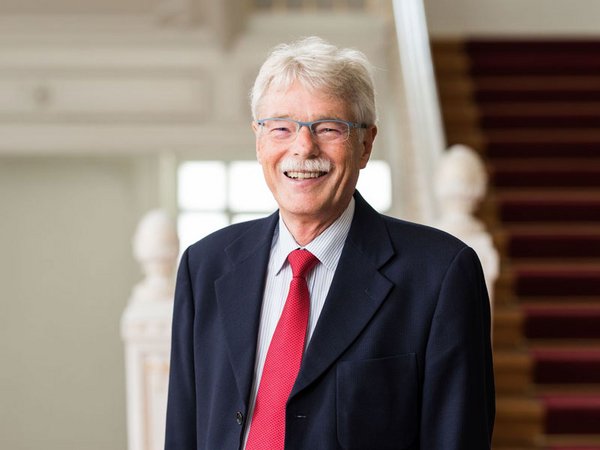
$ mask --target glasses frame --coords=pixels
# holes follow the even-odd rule
[[[339,119],[321,119],[307,122],[295,120],[290,118],[277,117],[279,118],[265,118],[256,120],[257,125],[263,127],[266,121],[272,121],[291,122],[297,124],[296,132],[293,139],[288,142],[293,142],[297,137],[300,131],[303,126],[307,127],[312,137],[317,138],[312,127],[316,124],[328,122],[342,123],[348,126],[348,132],[345,138],[338,142],[344,142],[348,140],[351,129],[367,129],[369,126],[365,123],[357,123]]]

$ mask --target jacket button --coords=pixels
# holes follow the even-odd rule
[[[242,425],[244,421],[244,416],[242,412],[241,411],[237,411],[236,414],[236,421],[238,425]]]

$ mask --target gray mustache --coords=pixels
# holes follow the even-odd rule
[[[288,158],[280,162],[279,167],[282,172],[296,171],[301,172],[329,172],[331,168],[332,164],[329,160],[320,158],[316,159],[304,160],[300,160]]]

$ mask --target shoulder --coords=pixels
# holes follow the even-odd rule
[[[387,275],[392,279],[400,276],[403,281],[412,280],[413,284],[421,287],[428,286],[440,292],[445,292],[451,296],[467,288],[471,293],[479,293],[484,296],[484,277],[479,259],[475,251],[462,241],[446,232],[429,226],[382,216],[388,232],[390,240],[395,251],[384,270]],[[443,290],[444,285],[447,289]]]
[[[434,227],[398,219],[382,215],[382,219],[385,224],[390,239],[396,251],[398,256],[425,263],[447,267],[458,257],[477,258],[473,250],[462,241],[450,234]]]
[[[466,244],[454,236],[442,230],[426,225],[399,219],[383,215],[381,215],[382,219],[386,225],[391,238],[396,241],[421,247],[424,249],[432,248],[437,249],[443,248],[452,251],[458,251],[466,247]]]
[[[399,264],[404,268],[417,267],[427,267],[441,270],[449,265],[456,256],[462,252],[469,249],[467,245],[455,237],[441,230],[428,226],[380,214],[376,211],[357,193],[356,198],[356,208],[350,235],[350,239],[366,254],[374,254],[379,259],[389,257],[388,262]]]

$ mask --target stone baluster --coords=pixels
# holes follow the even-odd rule
[[[485,168],[481,159],[475,151],[465,145],[453,145],[441,156],[435,180],[435,194],[437,199],[440,216],[435,226],[457,237],[475,250],[482,264],[489,295],[491,302],[493,298],[494,284],[499,274],[499,258],[491,237],[483,223],[473,215],[487,190],[487,176]]]
[[[145,278],[135,286],[121,320],[121,332],[125,345],[127,404],[128,450],[162,450],[164,446],[164,433],[168,378],[175,268],[177,261],[179,245],[175,224],[163,211],[155,210],[149,212],[141,219],[133,239],[133,252],[136,259],[140,264]]]

